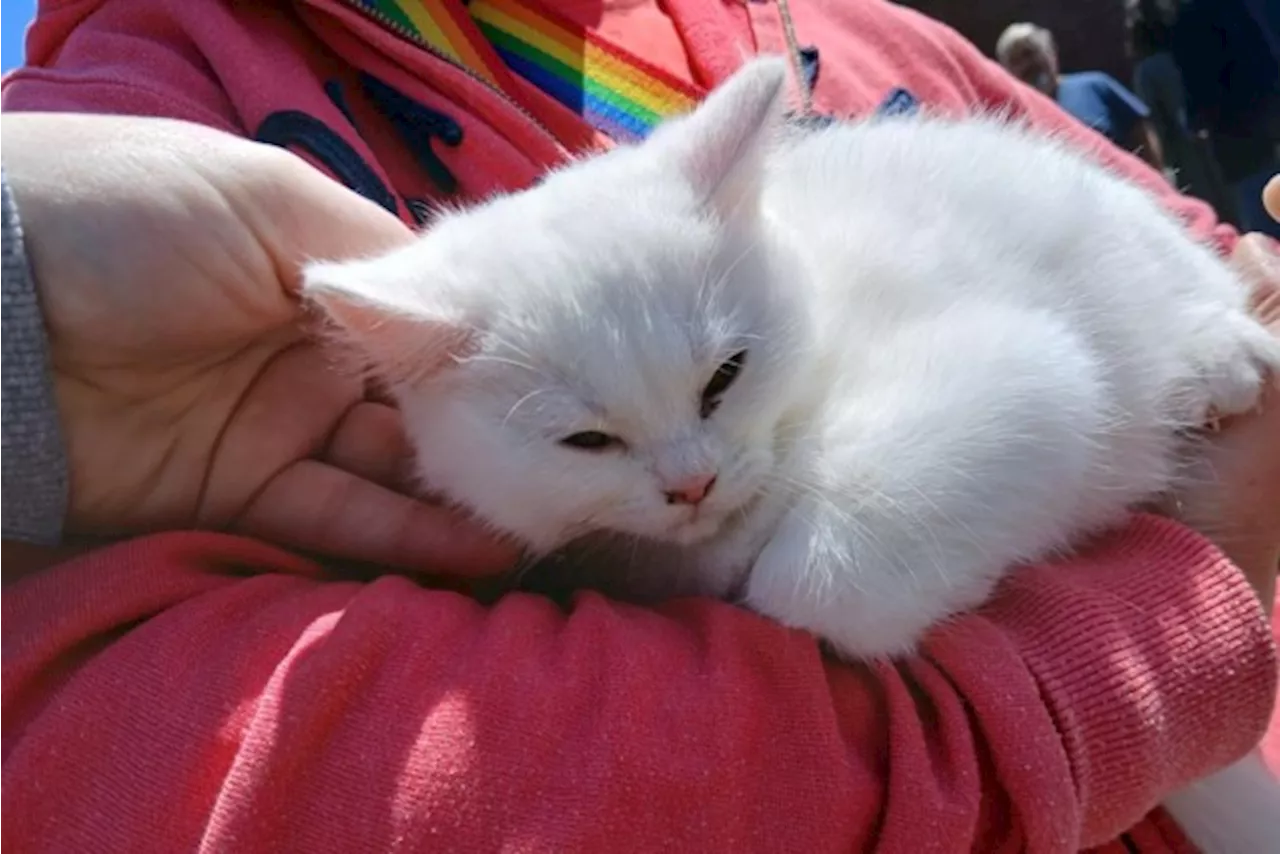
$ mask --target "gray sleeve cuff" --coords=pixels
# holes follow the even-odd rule
[[[0,338],[2,353],[3,396],[0,404],[3,442],[0,451],[0,466],[3,470],[2,514],[3,537],[44,544],[56,543],[60,537],[67,506],[68,473],[55,399],[45,330],[32,274],[27,260],[18,213],[6,178],[0,169],[3,200],[3,225],[2,334]]]

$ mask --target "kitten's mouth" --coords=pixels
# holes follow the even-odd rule
[[[688,521],[680,525],[675,529],[673,538],[681,545],[693,545],[722,534],[742,524],[756,503],[757,497],[745,504],[727,509],[720,509],[712,513],[695,511]]]
[[[696,516],[674,530],[674,539],[681,545],[693,545],[715,536],[721,528],[724,520],[720,517]]]

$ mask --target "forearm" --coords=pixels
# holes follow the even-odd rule
[[[869,668],[825,662],[811,639],[719,602],[687,599],[650,611],[584,595],[568,614],[533,595],[509,596],[493,608],[391,576],[368,584],[325,580],[315,564],[249,541],[204,534],[165,535],[104,550],[7,588],[4,601],[4,703],[6,843],[37,852],[91,837],[112,850],[234,845],[239,850],[385,850],[390,847],[490,850],[519,839],[535,850],[924,850],[943,838],[960,850],[1073,850],[1126,828],[1174,787],[1246,751],[1267,719],[1275,665],[1265,623],[1251,589],[1208,543],[1169,522],[1148,520],[1070,563],[1020,572],[982,612],[958,619],[932,636],[920,656]]]
[[[1244,755],[1266,731],[1276,689],[1276,659],[1268,621],[1257,594],[1241,572],[1205,540],[1174,522],[1145,515],[1122,534],[1110,536],[1070,560],[1026,569],[1009,578],[997,597],[980,612],[1012,643],[1039,685],[1041,701],[1055,721],[1080,797],[1085,803],[1081,843],[1095,846],[1123,831],[1171,791]],[[991,733],[1019,725],[1024,712],[999,698],[974,704],[973,713]],[[940,654],[941,663],[962,686],[971,678],[987,681],[980,656],[958,659],[952,647]],[[1005,780],[1034,777],[1035,763],[1007,767]],[[1210,678],[1202,665],[1216,669]],[[1203,654],[1218,661],[1197,661]]]
[[[52,383],[48,344],[33,276],[26,255],[18,213],[7,180],[3,178],[3,261],[3,438],[3,537],[45,544],[56,542],[60,535],[67,502],[67,469]]]

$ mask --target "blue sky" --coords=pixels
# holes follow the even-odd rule
[[[36,0],[4,0],[2,14],[0,14],[0,65],[5,73],[21,64],[23,55],[23,37],[27,25],[34,15]]]

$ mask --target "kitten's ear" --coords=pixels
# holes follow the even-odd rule
[[[423,380],[475,349],[476,329],[464,319],[461,311],[426,301],[421,295],[379,269],[379,262],[358,261],[349,263],[319,263],[308,266],[303,275],[302,296],[309,303],[318,308],[331,323],[338,341],[348,346],[381,379],[393,384],[408,384]]]
[[[664,146],[699,193],[722,214],[730,215],[759,191],[763,156],[774,139],[783,112],[789,64],[780,56],[752,60],[719,87],[691,114],[673,123],[664,131],[661,127],[654,143]]]

